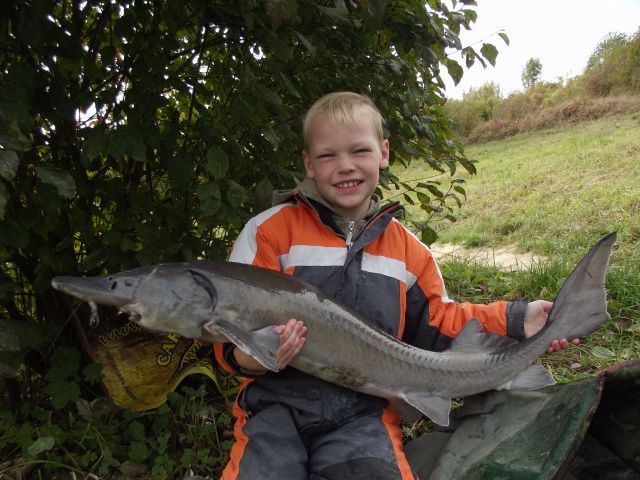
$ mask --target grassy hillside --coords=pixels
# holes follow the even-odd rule
[[[466,177],[467,200],[458,213],[460,220],[453,224],[449,222],[434,225],[439,232],[438,242],[492,248],[513,245],[521,252],[528,251],[546,256],[549,261],[536,264],[529,270],[508,273],[468,261],[452,261],[441,265],[450,294],[459,301],[486,302],[520,297],[554,299],[561,284],[579,258],[604,234],[616,230],[618,237],[607,279],[608,309],[612,319],[581,346],[545,357],[544,361],[561,381],[573,380],[625,359],[640,358],[640,113],[523,134],[505,140],[467,147],[466,154],[476,163],[478,175]],[[421,173],[416,166],[409,170],[395,173],[404,178],[419,178]],[[408,207],[408,216],[420,220],[423,212],[416,208]]]
[[[455,225],[448,222],[436,225],[440,242],[448,242],[470,246],[499,246],[515,244],[519,250],[572,260],[578,258],[597,238],[616,229],[619,233],[616,262],[625,257],[640,261],[640,113],[577,124],[562,128],[524,134],[505,140],[470,146],[465,150],[468,158],[476,162],[478,173],[474,176],[466,175],[467,200],[458,213],[460,219]],[[410,209],[409,214],[415,218],[421,218],[420,210]],[[417,176],[418,172],[405,172],[407,176]]]

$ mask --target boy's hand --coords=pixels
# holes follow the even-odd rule
[[[301,350],[304,345],[307,329],[302,322],[295,319],[290,319],[286,324],[274,326],[275,330],[280,335],[280,347],[276,355],[277,364],[280,370],[284,369],[290,362]]]
[[[301,350],[304,345],[307,329],[302,322],[291,318],[286,324],[274,326],[274,329],[280,338],[280,347],[276,355],[276,359],[279,370],[283,370]],[[238,347],[236,347],[233,352],[234,357],[238,365],[256,374],[266,373],[267,370],[256,360]]]
[[[537,300],[528,304],[525,316],[524,323],[525,337],[528,338],[534,335],[543,328],[547,321],[549,313],[554,303],[543,300]],[[566,349],[570,342],[566,339],[557,339],[552,341],[547,351],[549,353]],[[579,339],[575,339],[570,343],[577,345],[579,344]]]

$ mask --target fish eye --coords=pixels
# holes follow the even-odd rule
[[[131,286],[133,285],[133,281],[130,279],[125,279],[125,281],[124,282],[126,286]]]

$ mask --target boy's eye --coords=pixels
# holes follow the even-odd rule
[[[360,154],[369,153],[370,151],[370,149],[366,148],[362,148],[360,149],[356,149],[355,152],[356,154]]]

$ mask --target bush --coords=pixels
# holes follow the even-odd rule
[[[526,91],[512,93],[505,99],[500,98],[498,85],[489,83],[465,93],[462,100],[449,100],[445,106],[445,110],[452,120],[453,130],[456,140],[465,143],[479,142],[503,138],[524,131],[554,126],[566,121],[573,122],[596,119],[606,115],[628,112],[638,108],[639,99],[632,96],[640,94],[640,30],[631,36],[615,33],[608,34],[597,46],[589,59],[583,74],[565,81],[549,82],[533,82]]]

